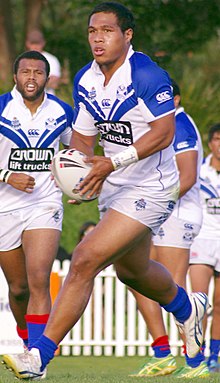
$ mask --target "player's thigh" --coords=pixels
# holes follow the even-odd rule
[[[16,289],[20,286],[24,286],[23,287],[27,286],[27,280],[25,262],[25,258],[24,253],[21,246],[17,248],[12,250],[6,251],[1,251],[0,254],[0,265],[7,281],[8,285],[15,288]]]
[[[207,294],[208,292],[209,284],[214,272],[212,267],[210,265],[202,264],[191,264],[189,268],[189,273],[192,290],[193,291],[201,291],[206,293]]]
[[[149,230],[146,226],[134,219],[122,214],[115,210],[109,209],[104,215],[102,219],[91,232],[86,235],[73,252],[72,263],[78,267],[83,263],[85,268],[86,268],[87,263],[92,270],[96,269],[98,271],[114,262],[130,250],[133,250],[136,245],[144,239],[144,243],[146,243],[145,236],[149,236],[148,240],[150,243],[150,238]],[[143,245],[142,257],[145,258],[146,249]]]

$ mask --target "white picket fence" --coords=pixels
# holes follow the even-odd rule
[[[126,356],[140,355],[138,356],[152,355],[152,350],[150,346],[152,342],[152,338],[147,330],[146,325],[140,313],[137,309],[135,300],[131,292],[118,279],[112,265],[100,273],[96,278],[93,293],[88,305],[82,317],[73,328],[66,336],[61,343],[60,351],[61,355],[93,355],[97,356],[102,355],[109,356],[113,355],[118,356]],[[181,350],[182,342],[179,337],[177,329],[172,316],[163,311],[164,320],[165,322],[173,355],[182,355]],[[55,261],[53,271],[58,272],[63,281],[69,269],[69,261],[65,260],[61,269],[59,261]],[[209,345],[210,321],[209,319],[206,338],[207,346]],[[212,300],[213,290],[213,283],[211,283],[210,290],[210,300]],[[189,280],[188,278],[188,287],[190,290]]]

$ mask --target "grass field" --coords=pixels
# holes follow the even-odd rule
[[[164,377],[144,378],[137,378],[129,377],[129,374],[136,370],[144,363],[146,359],[142,357],[82,357],[73,357],[59,356],[54,359],[49,366],[46,382],[53,383],[126,383],[150,381],[154,383],[173,383],[174,380],[181,382],[183,381],[191,383],[193,380],[193,383],[219,383],[220,379],[220,374],[212,374],[209,378],[177,379],[172,378],[172,375]],[[15,382],[14,375],[0,366],[0,383],[10,383]],[[179,367],[184,363],[184,358],[178,358],[177,361]]]

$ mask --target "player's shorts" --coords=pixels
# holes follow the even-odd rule
[[[212,266],[215,271],[220,272],[220,239],[210,239],[196,238],[193,244],[192,245],[190,252],[190,264],[203,264],[207,265]]]
[[[184,220],[178,218],[173,215],[172,214],[169,218],[160,228],[157,235],[152,237],[154,245],[159,246],[173,247],[180,248],[189,249],[191,246],[194,239],[199,233],[201,226],[197,224]]]
[[[22,242],[22,233],[27,230],[40,229],[47,228],[53,229],[62,230],[63,209],[60,205],[56,205],[52,205],[47,207],[43,206],[31,207],[25,208],[8,213],[0,214],[0,251],[8,251],[16,248],[20,246]]]
[[[173,210],[178,196],[178,184],[168,190],[161,192],[156,191],[154,192],[149,192],[148,188],[144,188],[133,186],[129,186],[113,185],[106,181],[103,186],[101,194],[99,198],[99,205],[100,217],[102,218],[103,214],[110,208],[115,210],[131,218],[140,222],[152,230],[153,233],[156,233],[163,222],[169,217]]]

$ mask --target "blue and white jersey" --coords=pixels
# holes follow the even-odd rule
[[[198,238],[209,239],[219,239],[220,227],[220,174],[211,166],[211,162],[212,154],[207,157],[202,165],[200,174],[201,176],[201,185],[200,194],[201,202],[203,210],[203,220],[202,227],[198,236]]]
[[[151,129],[150,123],[175,111],[169,75],[147,56],[140,52],[136,52],[130,47],[126,59],[113,75],[108,84],[104,86],[105,78],[97,63],[93,61],[79,71],[74,80],[74,129],[82,134],[90,136],[100,134],[100,143],[103,147],[105,156],[109,157],[123,150],[134,143]],[[151,190],[160,191],[177,183],[178,178],[173,157],[174,153],[172,143],[169,147],[135,163],[111,173],[108,177],[108,181],[117,185],[133,185],[147,187]]]
[[[201,138],[200,134],[194,122],[190,116],[186,114],[183,107],[178,107],[175,114],[176,124],[176,131],[175,135],[174,144],[175,156],[178,156],[179,153],[183,153],[190,150],[198,151],[197,170],[197,181],[183,197],[179,198],[175,206],[174,210],[172,214],[181,219],[196,223],[201,225],[202,221],[202,210],[200,202],[200,181],[199,179],[200,171],[203,159],[203,150]]]
[[[36,185],[33,192],[30,194],[17,190],[11,186],[2,182],[0,184],[0,213],[6,212],[37,204],[37,203],[46,204],[55,202],[62,204],[62,194],[51,179],[50,166],[52,158],[59,150],[59,146],[60,140],[64,145],[69,145],[72,129],[73,111],[72,107],[52,95],[46,94],[42,103],[33,116],[30,111],[26,106],[20,93],[19,93],[14,86],[13,91],[0,96],[0,167],[15,172],[23,172],[30,175],[35,178]]]

